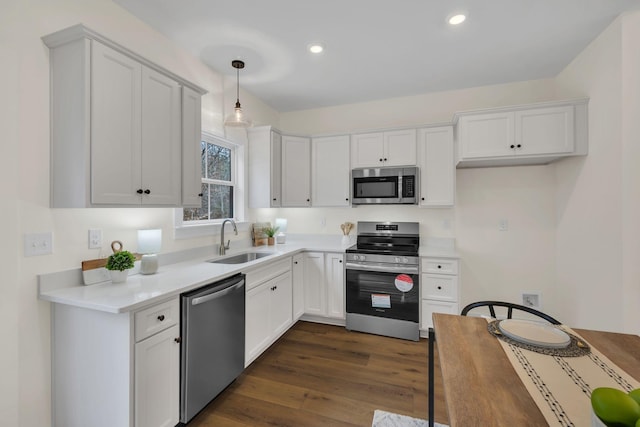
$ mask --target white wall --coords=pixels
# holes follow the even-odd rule
[[[554,169],[548,165],[523,167],[466,169],[457,170],[456,208],[434,209],[391,206],[363,206],[355,208],[265,209],[252,211],[253,218],[273,221],[275,217],[289,218],[288,232],[302,233],[341,234],[339,226],[344,221],[373,220],[420,221],[421,237],[455,237],[461,257],[462,303],[493,298],[519,302],[521,290],[542,292],[544,309],[553,315],[562,313],[562,308],[555,301],[555,180]],[[281,114],[280,121],[282,131],[304,135],[347,132],[398,126],[417,126],[430,123],[451,122],[454,112],[480,108],[521,104],[556,99],[554,79],[489,86],[327,108]],[[500,219],[508,219],[509,231],[498,231]]]
[[[589,328],[639,333],[640,273],[638,261],[640,257],[640,229],[638,223],[640,216],[640,176],[637,165],[640,160],[638,144],[640,108],[640,86],[638,82],[640,58],[637,42],[640,31],[640,12],[616,20],[557,77],[557,89],[560,96],[589,95],[589,156],[557,163],[557,250],[558,268],[557,277],[558,297],[566,308],[566,314],[579,325]]]
[[[79,23],[83,24],[152,61],[208,90],[208,94],[203,97],[203,129],[218,135],[224,135],[223,119],[226,108],[225,95],[227,84],[223,77],[109,0],[3,0],[0,14],[0,54],[3,59],[0,68],[0,127],[1,131],[0,150],[0,226],[3,279],[0,285],[0,340],[3,344],[0,353],[0,424],[27,427],[42,427],[50,425],[50,304],[37,299],[37,274],[81,267],[79,262],[109,253],[109,242],[116,239],[123,241],[125,248],[136,249],[136,228],[158,227],[163,229],[163,252],[213,244],[212,236],[186,240],[173,240],[173,209],[49,209],[49,65],[48,50],[41,40],[42,36]],[[52,255],[23,258],[23,233],[53,231],[54,251]],[[269,122],[278,115],[272,108],[242,91],[243,104],[252,105],[252,113],[257,122]],[[102,228],[105,245],[102,252],[87,249],[87,232],[89,228]],[[245,233],[237,238],[248,238]]]

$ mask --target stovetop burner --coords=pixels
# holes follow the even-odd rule
[[[418,256],[419,248],[419,223],[415,222],[358,222],[357,227],[358,232],[356,245],[352,246],[345,251],[349,253],[375,254],[388,255],[411,256]]]

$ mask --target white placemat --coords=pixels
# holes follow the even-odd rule
[[[551,356],[528,350],[498,339],[518,375],[541,411],[550,426],[589,426],[591,422],[591,407],[590,398],[592,390],[599,387],[613,387],[627,392],[640,387],[640,383],[616,365],[587,341],[580,337],[591,346],[591,352],[585,356],[571,357]],[[579,336],[576,332],[562,324],[561,329],[568,333]]]

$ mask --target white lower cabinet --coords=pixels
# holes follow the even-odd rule
[[[180,392],[179,374],[180,360],[179,327],[176,323],[173,327],[135,344],[135,427],[173,427],[179,422],[179,404]]]
[[[293,323],[293,297],[292,288],[291,257],[285,260],[276,262],[266,267],[247,273],[246,286],[245,365],[246,367],[283,334]]]
[[[175,426],[179,421],[180,316],[179,297],[134,312],[110,313],[61,304],[52,304],[52,366],[53,426],[76,427],[162,427]]]
[[[344,286],[344,265],[342,253],[332,253],[306,252],[304,256],[304,310],[305,314],[313,316],[338,319],[345,319]]]
[[[440,257],[424,257],[421,261],[421,330],[425,331],[432,327],[432,313],[459,314],[459,268],[457,259]]]
[[[302,253],[300,253],[293,256],[292,261],[292,267],[293,313],[293,322],[297,321],[304,313],[304,257]]]

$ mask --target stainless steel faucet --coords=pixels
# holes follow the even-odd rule
[[[226,254],[226,250],[229,249],[230,241],[229,239],[227,243],[225,246],[224,239],[224,231],[225,225],[228,221],[232,224],[234,229],[235,235],[238,235],[237,227],[236,224],[233,219],[225,219],[222,224],[221,229],[221,234],[220,232],[221,237],[219,253],[219,255],[224,255]]]

